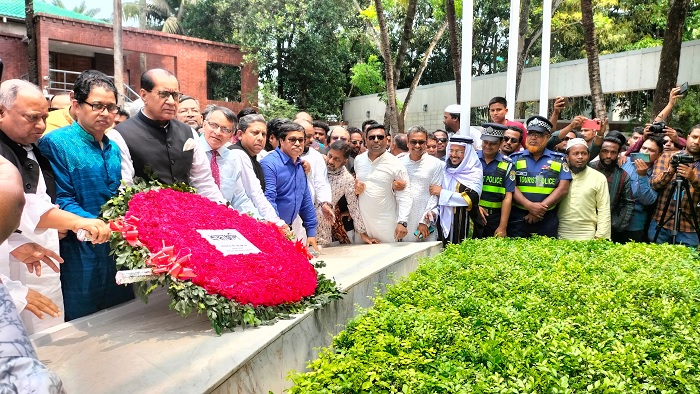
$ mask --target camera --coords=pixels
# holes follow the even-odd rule
[[[672,166],[675,168],[677,168],[679,164],[690,164],[696,162],[695,158],[691,155],[685,154],[677,154],[673,156],[672,156],[670,161]]]
[[[659,134],[663,133],[666,126],[667,126],[665,122],[654,122],[649,128],[650,132],[655,134]]]

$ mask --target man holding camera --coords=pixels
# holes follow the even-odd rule
[[[697,218],[692,218],[692,212],[697,212],[697,205],[700,201],[700,125],[694,125],[688,135],[686,148],[679,152],[665,152],[655,163],[650,183],[652,187],[659,192],[659,197],[655,212],[649,228],[648,237],[657,243],[667,243],[672,239],[673,231],[676,225],[672,209],[680,193],[679,207],[680,212],[676,242],[687,246],[698,247],[698,230],[696,226]],[[674,181],[677,177],[683,179],[683,184],[687,184],[691,196],[686,195],[684,187],[679,191]],[[657,238],[655,239],[658,226],[661,227]],[[662,215],[664,215],[664,222],[660,223]],[[666,204],[670,200],[670,204]]]

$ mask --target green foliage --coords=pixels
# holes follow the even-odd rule
[[[382,76],[382,72],[383,66],[376,55],[370,55],[366,62],[359,62],[351,68],[351,76],[350,81],[360,95],[374,94],[384,91],[386,87],[385,82]]]
[[[441,254],[421,264],[417,271],[390,288],[385,296],[376,298],[375,307],[362,311],[309,366],[310,372],[289,374],[294,384],[290,393],[436,393],[600,392],[613,393],[644,392],[698,392],[700,388],[700,267],[697,253],[681,246],[638,244],[617,245],[606,241],[571,242],[544,238],[522,239],[493,239],[469,240],[460,245],[451,245]]]
[[[293,119],[300,110],[296,106],[283,99],[278,97],[275,93],[271,91],[269,85],[264,85],[261,91],[262,99],[260,105],[260,113],[268,120],[275,118],[282,118]]]
[[[144,302],[148,301],[149,294],[158,287],[166,287],[171,300],[169,307],[182,316],[187,316],[193,312],[206,315],[218,336],[226,329],[233,331],[236,326],[253,326],[273,324],[279,319],[288,318],[290,314],[302,313],[308,308],[318,308],[343,297],[334,280],[327,278],[317,270],[325,265],[322,261],[315,264],[318,284],[314,295],[293,304],[285,304],[272,307],[243,305],[217,294],[210,294],[190,281],[173,279],[169,274],[160,275],[154,280],[135,283],[134,290]],[[100,217],[106,220],[116,220],[124,217],[128,209],[128,204],[132,197],[141,192],[166,188],[184,192],[195,193],[195,189],[183,183],[165,185],[156,180],[147,181],[135,177],[133,186],[125,188],[121,193],[110,200],[102,207]],[[111,237],[110,244],[112,252],[116,257],[117,268],[136,269],[147,268],[145,263],[150,254],[144,246],[132,246],[123,238],[121,233],[114,231]]]

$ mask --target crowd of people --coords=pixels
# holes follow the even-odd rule
[[[418,125],[392,135],[387,127],[370,119],[358,127],[332,127],[302,111],[293,119],[266,119],[251,107],[236,113],[225,107],[210,105],[201,110],[198,99],[182,94],[176,76],[163,69],[151,69],[141,76],[140,104],[125,112],[117,104],[117,89],[107,75],[91,69],[79,75],[70,93],[53,96],[48,103],[40,88],[24,80],[7,80],[0,85],[0,154],[20,172],[26,204],[16,231],[1,245],[11,264],[0,267],[1,278],[30,333],[99,311],[135,297],[130,287],[115,285],[115,259],[109,253],[110,228],[98,217],[101,206],[137,177],[148,179],[155,175],[163,183],[187,182],[202,196],[273,223],[305,240],[313,252],[332,244],[441,241],[457,243],[469,237],[528,237],[534,234],[573,240],[610,239],[619,242],[670,242],[698,246],[697,205],[700,201],[700,124],[686,133],[663,124],[680,95],[678,89],[671,90],[669,104],[652,123],[637,129],[629,139],[596,120],[578,116],[558,131],[555,126],[567,100],[557,97],[551,117],[532,116],[523,123],[507,120],[507,100],[496,96],[489,104],[490,122],[483,124],[480,132],[460,133],[460,105],[449,105],[444,112],[444,130],[429,131]],[[39,277],[30,272],[48,264]]]

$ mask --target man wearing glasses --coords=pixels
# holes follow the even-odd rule
[[[151,179],[151,173],[155,174],[160,182],[167,184],[184,182],[197,189],[198,193],[214,201],[220,202],[225,201],[213,178],[209,160],[196,141],[197,136],[190,126],[175,119],[180,96],[178,80],[171,72],[161,69],[153,69],[142,73],[140,94],[145,106],[134,116],[119,125],[110,133],[110,137],[119,147],[122,158],[121,164],[122,180],[128,185],[133,184],[133,177]]]
[[[121,179],[121,158],[117,145],[104,133],[110,128],[119,109],[117,105],[117,91],[112,81],[103,73],[93,71],[74,85],[73,107],[77,120],[70,125],[51,132],[39,140],[39,148],[51,163],[54,172],[57,195],[56,203],[64,210],[85,218],[97,218],[102,206],[117,194]],[[108,243],[84,242],[78,239],[75,233],[69,232],[60,242],[61,254],[65,261],[61,271],[61,281],[65,306],[66,322],[127,301],[135,297],[130,286],[118,286],[115,281],[116,264]]]
[[[572,177],[563,155],[549,150],[545,147],[552,130],[552,122],[541,116],[532,116],[526,121],[527,127],[526,150],[516,153],[511,156],[515,169],[516,187],[514,195],[514,201],[509,220],[507,231],[509,237],[529,237],[534,234],[552,237],[557,237],[558,231],[557,203],[567,194]]]
[[[279,217],[290,227],[298,215],[301,219],[303,227],[306,233],[307,243],[317,251],[316,234],[318,224],[311,191],[300,158],[305,146],[306,135],[304,127],[298,123],[286,122],[279,125],[279,147],[266,156],[260,163],[262,167],[265,179],[265,196],[273,207]]]
[[[360,211],[365,224],[368,236],[381,242],[394,242],[401,241],[408,234],[408,218],[412,205],[409,180],[406,168],[400,160],[387,151],[389,134],[381,124],[372,124],[367,128],[366,137],[368,150],[364,153],[357,156],[355,163],[355,168],[358,184]],[[402,190],[394,191],[392,186],[395,180],[405,181],[406,187]]]

